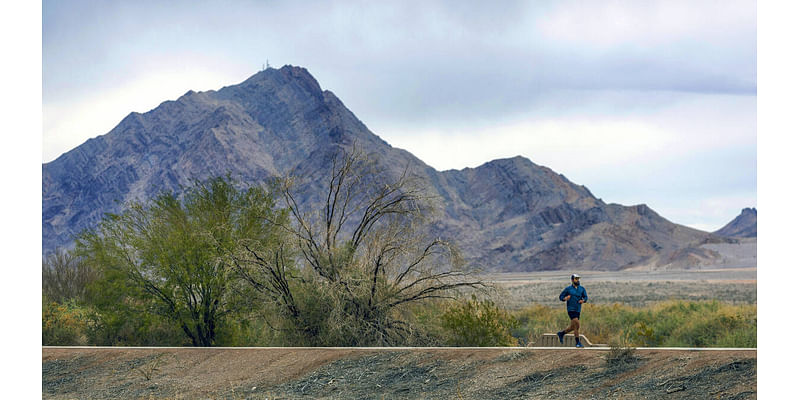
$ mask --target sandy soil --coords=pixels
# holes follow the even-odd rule
[[[742,282],[755,283],[757,278],[757,267],[718,268],[718,267],[687,270],[671,270],[649,271],[630,270],[614,271],[553,271],[506,273],[495,273],[483,275],[484,280],[504,285],[513,285],[537,282],[557,282],[569,284],[569,278],[572,273],[580,273],[582,282],[652,282],[675,281],[707,282],[711,283]]]
[[[332,399],[541,399],[558,397],[639,399],[644,398],[706,399],[756,399],[756,350],[715,351],[663,350],[636,350],[632,357],[608,360],[609,350],[579,349],[454,349],[450,348],[430,349],[290,349],[214,349],[42,348],[42,395],[48,399],[170,398],[281,399],[315,398]]]
[[[618,303],[637,307],[641,307],[668,300],[700,301],[713,300],[735,304],[757,304],[756,268],[730,268],[681,271],[590,271],[582,272],[582,285],[586,288],[591,304],[607,304]],[[563,303],[556,299],[561,290],[569,284],[569,274],[562,271],[493,274],[484,276],[485,280],[492,283],[495,289],[490,296],[503,307],[514,310],[533,304],[540,304],[555,307],[563,307]]]

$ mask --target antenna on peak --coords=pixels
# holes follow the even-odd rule
[[[270,65],[268,59],[267,59],[265,63],[262,64],[262,68],[261,71],[265,71],[266,69],[270,68]]]

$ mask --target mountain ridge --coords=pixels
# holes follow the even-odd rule
[[[96,224],[105,212],[119,212],[127,201],[148,198],[160,190],[176,191],[192,181],[229,173],[246,184],[293,172],[311,177],[310,192],[318,187],[330,153],[357,144],[378,159],[391,173],[399,174],[404,167],[419,176],[439,202],[443,215],[431,224],[432,233],[457,241],[469,263],[491,270],[596,269],[618,269],[658,263],[670,254],[723,238],[669,222],[645,205],[627,206],[603,203],[584,186],[569,181],[565,176],[520,156],[489,161],[471,169],[437,171],[406,150],[395,148],[367,128],[331,91],[324,90],[304,67],[287,66],[258,72],[239,84],[202,92],[188,91],[178,99],[165,101],[146,113],[130,113],[107,134],[93,138],[42,167],[43,253],[68,244],[75,233]]]
[[[713,233],[714,234],[727,237],[740,238],[752,238],[757,237],[757,212],[756,208],[743,208],[740,214],[723,227]]]

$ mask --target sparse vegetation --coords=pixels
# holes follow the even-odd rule
[[[232,349],[185,350],[140,349],[42,349],[42,392],[44,398],[120,398],[143,399],[151,398],[326,399],[446,399],[481,399],[556,398],[568,387],[573,398],[666,398],[669,391],[682,390],[675,398],[688,399],[730,398],[755,399],[757,371],[756,351],[736,351],[716,352],[635,350],[637,359],[610,365],[602,356],[605,352],[579,350],[429,349],[309,349],[283,348],[240,350]],[[157,372],[147,381],[129,367],[146,365],[162,352],[167,354]]]
[[[163,356],[166,354],[162,353],[157,355],[151,360],[147,362],[143,365],[134,369],[147,381],[150,381],[154,376],[154,375],[160,371],[160,367],[164,364]]]
[[[756,347],[756,333],[757,317],[755,305],[733,305],[715,301],[688,302],[684,301],[666,301],[646,307],[634,307],[617,304],[585,304],[581,317],[581,331],[594,342],[605,343],[629,343],[636,346],[694,347]],[[546,332],[556,332],[568,323],[563,307],[549,307],[538,305],[533,305],[513,313],[520,321],[520,326],[513,331],[514,336],[521,339],[538,336]]]
[[[635,362],[639,359],[635,354],[635,347],[626,344],[612,343],[609,351],[604,357],[609,367],[616,367],[629,364]]]

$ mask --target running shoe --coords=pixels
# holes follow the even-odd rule
[[[575,347],[578,348],[583,348],[585,347],[581,344],[583,343],[577,342]]]

